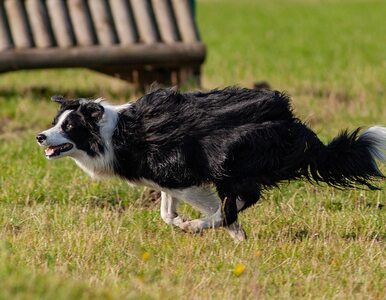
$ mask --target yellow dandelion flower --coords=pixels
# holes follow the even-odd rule
[[[240,263],[236,264],[236,265],[233,271],[233,272],[236,276],[240,276],[245,270],[246,268],[244,264]]]
[[[144,261],[148,261],[149,260],[151,255],[150,254],[149,252],[144,252],[142,256],[142,260]]]

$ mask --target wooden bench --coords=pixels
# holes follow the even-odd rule
[[[192,6],[193,1],[184,0],[18,0],[0,0],[0,72],[5,72],[22,69],[81,67],[92,69],[130,81],[138,88],[142,88],[155,81],[168,85],[180,85],[190,81],[199,83],[200,67],[204,60],[206,51],[205,46],[200,40]]]

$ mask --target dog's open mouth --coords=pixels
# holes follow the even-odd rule
[[[45,155],[50,158],[52,157],[59,156],[61,153],[66,152],[72,149],[73,147],[74,146],[70,143],[66,143],[55,146],[50,146],[46,149],[45,150]]]

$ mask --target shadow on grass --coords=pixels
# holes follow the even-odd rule
[[[341,237],[342,239],[353,241],[363,240],[370,241],[374,240],[380,242],[386,242],[386,232],[372,232],[366,235],[360,234],[356,232],[351,232],[341,235]]]
[[[158,208],[160,201],[161,193],[152,189],[148,188],[144,188],[142,192],[138,193],[134,201],[130,201],[126,199],[123,199],[119,197],[94,197],[89,203],[90,207],[95,208],[101,209],[105,209],[111,211],[124,212],[129,206],[131,207],[145,209],[153,209]]]

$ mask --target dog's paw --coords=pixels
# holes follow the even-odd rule
[[[190,221],[184,222],[179,226],[183,231],[194,234],[200,233],[204,230],[203,225],[201,220],[194,220]]]
[[[235,222],[236,223],[231,224],[230,226],[226,227],[226,229],[235,242],[239,242],[243,241],[247,239],[247,236],[244,230],[241,225]]]
[[[188,219],[181,216],[178,216],[172,219],[172,223],[170,223],[178,227],[181,227],[182,224],[188,221]]]
[[[169,225],[173,225],[179,227],[185,222],[189,220],[185,218],[180,216],[176,216],[172,217],[166,216],[167,217],[162,217],[163,221]]]

